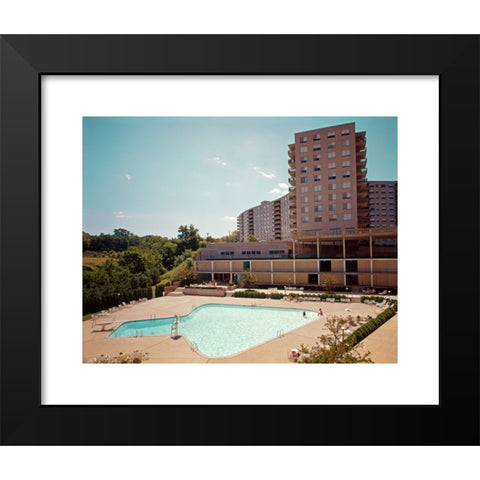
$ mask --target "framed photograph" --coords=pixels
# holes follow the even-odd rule
[[[254,35],[78,36],[1,36],[1,192],[2,198],[1,443],[10,445],[479,445],[479,331],[475,307],[478,289],[479,36],[258,36]],[[193,301],[198,291],[229,297],[230,285],[242,279],[248,291],[250,280],[266,288],[269,302],[305,302],[304,316],[317,323],[320,315],[309,307],[326,288],[339,305],[324,307],[348,316],[348,335],[369,321],[367,309],[395,308],[395,358],[357,365],[347,362],[309,363],[313,350],[300,351],[289,331],[255,340],[264,350],[240,362],[192,361],[238,354],[253,345],[240,343],[243,332],[255,330],[240,319],[229,327],[239,342],[220,346],[196,330],[179,357],[179,350],[157,351],[140,322],[168,316],[167,330],[209,301]],[[326,206],[316,207],[321,198],[290,201],[285,210],[303,212],[296,219],[298,241],[271,249],[268,227],[257,227],[258,249],[210,248],[206,239],[236,230],[248,240],[248,213],[244,224],[242,214],[258,203],[258,225],[262,225],[267,207],[297,189],[296,182],[321,184],[324,175]],[[361,163],[363,134],[375,145],[375,131],[388,147],[369,150],[372,181],[390,181],[395,201],[393,224],[382,220],[382,199],[365,208],[365,229],[353,231],[349,187],[349,134],[356,134],[357,162]],[[114,247],[107,256],[93,253],[82,260],[86,243],[129,239],[133,235],[140,242],[159,242],[158,249],[178,248],[177,256],[162,256],[164,270],[147,269],[142,256]],[[197,245],[185,243],[200,220],[204,256],[195,258],[195,279],[166,279],[167,268],[179,267]],[[121,272],[133,272],[129,289],[102,292],[92,276],[104,262]],[[342,175],[341,229],[315,230],[323,217],[335,222],[338,175]],[[189,288],[183,311],[172,296],[163,315],[154,310],[166,305],[163,293],[179,286]],[[314,262],[322,248],[341,259],[343,271],[335,270],[335,261]],[[239,307],[264,307],[247,295],[229,302]],[[344,232],[357,235],[355,254],[344,254],[353,244]],[[375,347],[392,354],[388,336]],[[376,304],[369,307],[358,300],[372,294]],[[313,150],[302,166],[301,148]],[[146,275],[162,288],[153,291]],[[286,352],[280,361],[275,356],[280,347]],[[296,290],[286,296],[283,283]],[[320,162],[319,149],[331,163]],[[169,329],[169,338],[183,336]],[[395,228],[394,241],[386,234]]]

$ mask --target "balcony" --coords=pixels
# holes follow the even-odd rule
[[[290,195],[291,194],[296,192],[296,188],[295,186],[292,186],[290,187],[289,188]]]
[[[289,158],[288,161],[289,166],[294,167],[295,165],[295,159],[293,158]]]
[[[291,159],[295,159],[295,152],[292,150],[288,150],[288,154]]]
[[[291,168],[293,169],[288,169],[288,173],[292,176],[295,176],[296,170],[297,169]]]
[[[366,149],[360,151],[356,151],[356,157],[358,163],[358,160],[362,160],[366,158]]]
[[[358,179],[362,179],[366,177],[367,171],[367,169],[365,168],[363,169],[359,169],[357,172],[357,177]]]
[[[288,180],[290,184],[290,185],[295,186],[296,186],[296,179],[291,177],[289,177]]]

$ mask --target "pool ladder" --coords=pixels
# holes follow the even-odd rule
[[[175,315],[175,319],[173,321],[171,325],[171,338],[180,336],[178,334],[178,326],[180,322],[178,315]]]
[[[191,345],[191,347],[192,351],[197,352],[198,350],[198,346],[195,341],[190,341]]]
[[[285,334],[284,330],[282,329],[281,329],[277,331],[277,338],[280,338],[284,336]]]

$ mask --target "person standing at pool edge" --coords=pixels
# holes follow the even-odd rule
[[[321,308],[319,310],[319,315],[322,316],[323,316],[323,312]]]

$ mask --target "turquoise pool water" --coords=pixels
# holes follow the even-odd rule
[[[306,309],[303,317],[303,310],[296,309],[254,306],[242,306],[209,304],[198,307],[189,314],[180,318],[178,333],[187,337],[191,342],[195,342],[200,352],[208,356],[217,357],[233,355],[276,337],[281,329],[285,333],[299,327],[307,324],[318,318],[318,313]],[[110,337],[122,337],[170,334],[173,317],[159,319],[125,322],[110,334]]]

